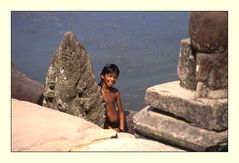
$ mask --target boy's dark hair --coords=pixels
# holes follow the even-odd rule
[[[103,67],[102,71],[100,75],[104,75],[110,73],[115,73],[118,77],[120,73],[119,67],[118,69],[117,65],[113,64],[107,64]],[[102,85],[102,79],[99,84],[101,87]]]
[[[120,73],[120,72],[119,68],[114,64],[106,64],[103,68],[101,74],[102,75],[104,75],[110,73],[115,73],[118,77]]]

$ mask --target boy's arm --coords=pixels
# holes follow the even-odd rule
[[[120,126],[120,130],[124,131],[125,121],[124,113],[122,105],[121,97],[120,96],[120,92],[117,92],[116,95],[117,99],[116,97],[116,102],[119,114]]]

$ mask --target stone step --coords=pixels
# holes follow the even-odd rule
[[[213,99],[203,98],[198,98],[195,96],[196,92],[192,90],[186,89],[180,86],[178,80],[170,82],[153,86],[147,89],[145,95],[145,101],[146,105],[149,105],[159,110],[162,110],[184,119],[184,120],[194,124],[196,126],[210,130],[218,131],[222,131],[228,128],[228,98]]]
[[[158,112],[155,112],[155,108],[148,106],[139,111],[134,117],[133,120],[135,128],[136,133],[156,140],[161,142],[192,151],[219,151],[227,149],[227,144],[228,136],[227,130],[221,132],[217,132],[204,129],[193,126],[186,122],[167,115],[162,114]]]

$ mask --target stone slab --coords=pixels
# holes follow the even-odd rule
[[[33,151],[183,151],[181,150],[158,142],[147,140],[136,140],[133,135],[125,133],[117,133],[116,131],[108,129],[103,129],[96,125],[81,118],[57,111],[40,106],[29,102],[12,99],[12,152]]]
[[[128,110],[124,110],[125,118],[125,132],[127,132],[131,134],[134,134],[133,126],[134,128],[133,123],[133,117],[135,113],[136,115],[136,111]]]
[[[182,118],[196,126],[210,130],[220,131],[228,129],[228,98],[218,99],[196,98],[195,91],[190,90],[182,88],[179,84],[179,81],[174,81],[170,82],[153,86],[147,89],[145,95],[145,101],[146,105],[149,105],[159,110],[162,110],[166,112],[170,113],[175,116]]]
[[[129,133],[123,132],[117,132],[117,138],[120,139],[126,139],[124,138],[130,139],[128,138],[134,139],[135,137],[135,136]]]
[[[81,118],[47,108],[31,103],[25,101],[21,101],[14,99],[12,101],[12,151],[69,151],[74,146],[83,146],[88,145],[94,142],[100,141],[106,139],[110,139],[117,136],[117,132],[113,130],[105,130],[94,124]]]
[[[172,151],[179,151],[177,152],[184,151],[184,150],[170,146],[171,145],[165,145],[165,144],[150,140],[142,139],[134,139],[130,138],[126,138],[122,139],[109,139],[90,144],[91,145],[79,147],[73,147],[71,151]]]
[[[149,106],[147,106],[137,113],[134,117],[135,130],[138,134],[146,136],[157,140],[160,142],[168,143],[168,144],[192,151],[219,151],[223,150],[227,148],[227,139],[228,141],[227,131],[219,132],[211,131],[193,126],[186,122],[167,115],[162,114],[157,112]]]

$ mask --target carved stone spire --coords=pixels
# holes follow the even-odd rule
[[[90,58],[83,46],[78,42],[76,36],[71,32],[66,32],[64,36],[63,40],[58,47],[50,65],[47,74],[45,85],[44,93],[43,106],[47,107],[77,116],[81,117],[94,123],[102,127],[104,126],[105,118],[105,106],[101,92],[101,88],[97,85],[94,73],[91,65]]]

